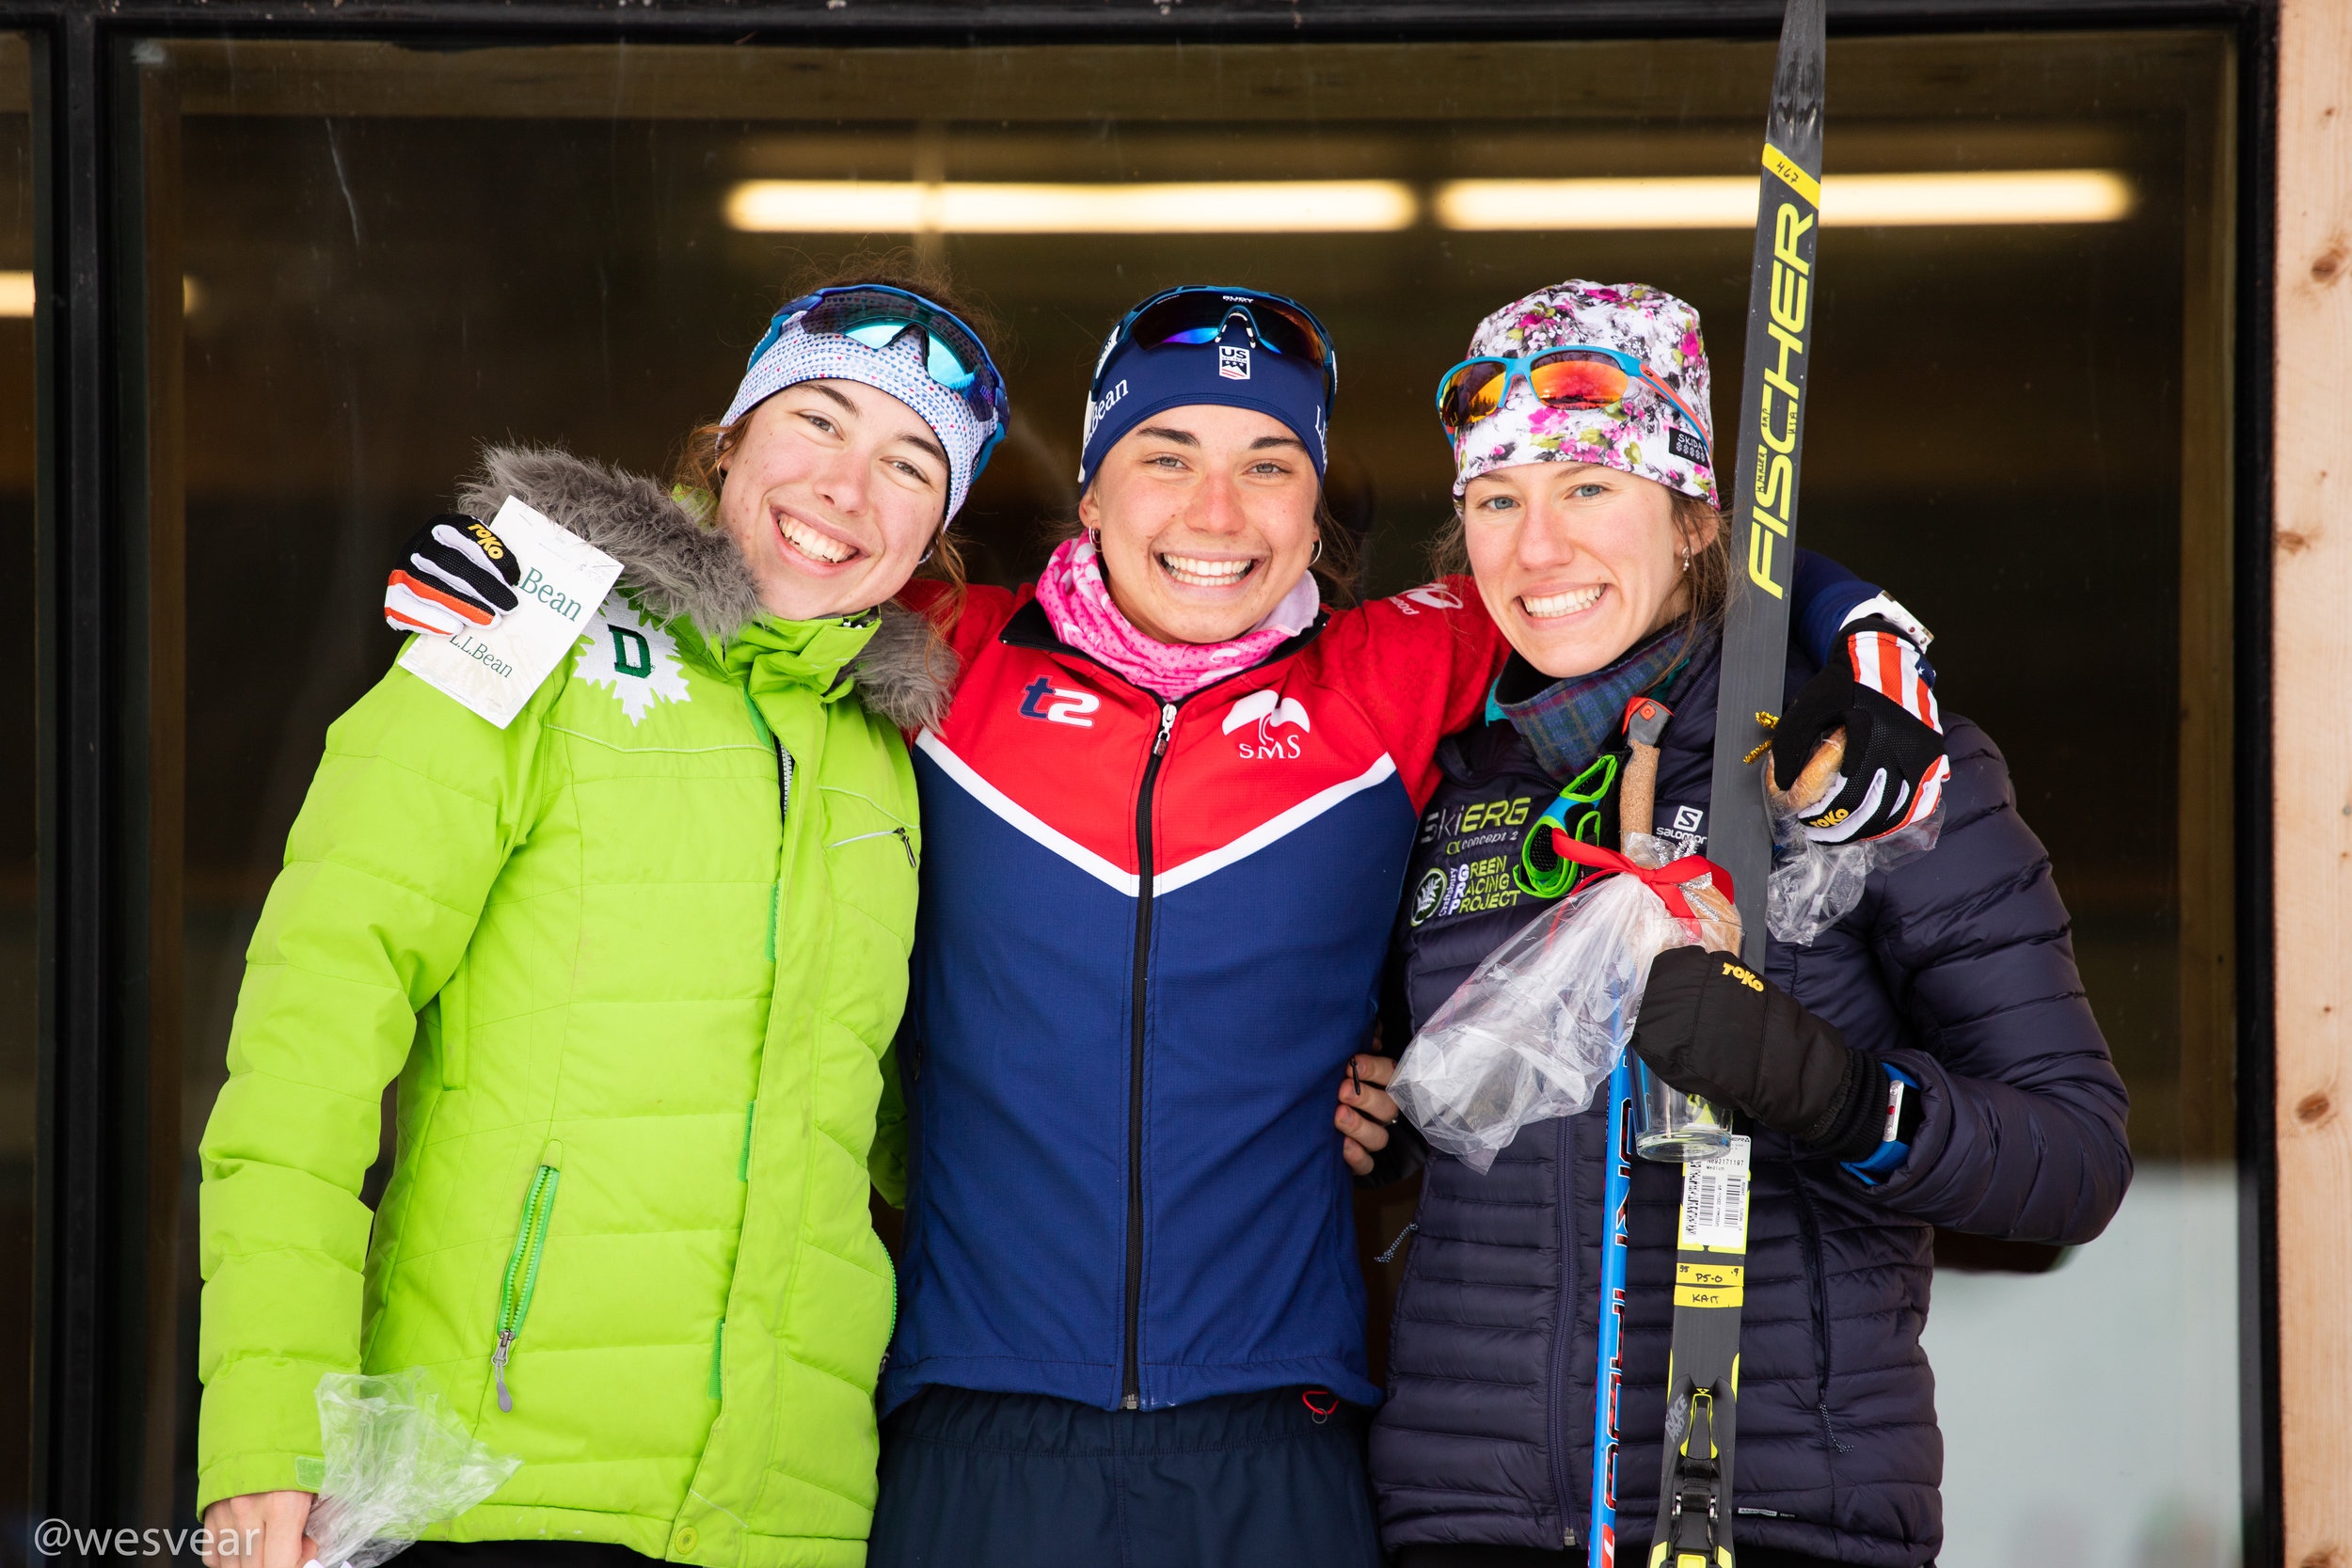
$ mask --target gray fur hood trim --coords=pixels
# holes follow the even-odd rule
[[[549,448],[485,446],[479,470],[465,482],[456,499],[459,510],[487,521],[512,495],[624,563],[620,580],[644,610],[664,621],[686,615],[708,638],[723,642],[766,613],[740,552],[725,532],[701,527],[656,481]],[[954,657],[920,615],[891,603],[882,605],[873,638],[850,667],[863,705],[906,730],[917,730],[944,715],[952,688]]]

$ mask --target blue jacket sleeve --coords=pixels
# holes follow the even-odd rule
[[[1791,642],[1816,669],[1827,666],[1836,651],[1844,619],[1856,607],[1883,592],[1878,585],[1860,578],[1843,564],[1827,556],[1801,548],[1797,551],[1792,583]]]
[[[1871,1190],[1889,1208],[1951,1229],[2002,1239],[2075,1244],[2097,1236],[2120,1207],[2134,1166],[2124,1129],[2128,1098],[2090,1006],[2072,953],[2070,918],[2054,883],[2047,853],[2018,814],[2003,758],[1991,740],[1969,721],[1947,715],[1953,776],[1946,796],[1947,821],[1936,849],[1876,879],[1862,911],[1882,977],[1918,1044],[1887,1057],[1920,1084],[1925,1111],[1906,1161]]]

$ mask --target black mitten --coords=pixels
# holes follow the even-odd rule
[[[1677,1089],[1704,1096],[1821,1153],[1857,1162],[1875,1150],[1883,1133],[1885,1075],[1873,1056],[1847,1046],[1836,1029],[1805,1009],[1791,997],[1726,954],[1688,947],[1668,950],[1653,962],[1630,1046],[1654,1073]]]

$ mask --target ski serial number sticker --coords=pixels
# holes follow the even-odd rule
[[[1727,1149],[1709,1160],[1684,1164],[1685,1181],[1680,1214],[1679,1247],[1684,1250],[1712,1250],[1740,1253],[1745,1252],[1751,1140],[1746,1135],[1734,1135]]]

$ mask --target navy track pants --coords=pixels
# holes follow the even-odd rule
[[[1379,1568],[1381,1559],[1362,1457],[1365,1412],[1344,1404],[1320,1421],[1298,1388],[1222,1397],[1152,1412],[1108,1411],[1041,1395],[992,1393],[934,1386],[914,1398],[883,1422],[880,1491],[867,1568],[1218,1568],[1280,1564],[1284,1568]],[[1338,1402],[1315,1389],[1314,1403],[1328,1409]]]

